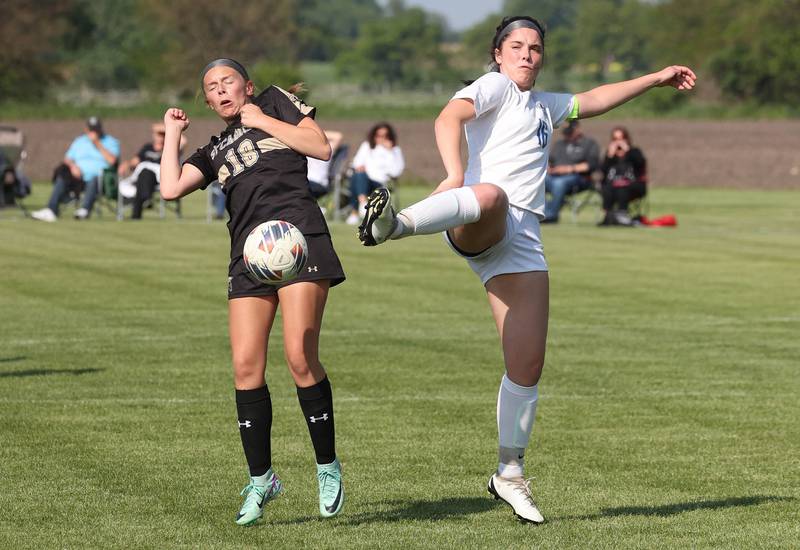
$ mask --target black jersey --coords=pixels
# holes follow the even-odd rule
[[[278,139],[261,130],[242,126],[241,122],[235,122],[184,161],[198,168],[204,174],[206,186],[217,179],[226,195],[226,206],[230,216],[228,226],[231,238],[231,268],[241,257],[245,239],[254,226],[269,220],[283,220],[294,224],[304,234],[328,233],[327,225],[318,205],[309,192],[306,157],[290,148]],[[265,114],[295,126],[307,116],[314,118],[315,110],[290,93],[275,86],[270,86],[252,100]]]
[[[152,143],[147,143],[140,149],[136,156],[137,156],[140,162],[151,162],[156,164],[160,163],[163,151],[156,151]]]

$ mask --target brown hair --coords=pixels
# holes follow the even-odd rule
[[[614,126],[611,131],[611,139],[613,140],[614,133],[618,132],[622,133],[625,140],[629,145],[632,145],[630,134],[626,127],[622,126]]]
[[[375,149],[376,143],[375,138],[378,131],[382,129],[386,129],[390,139],[395,146],[398,145],[396,133],[393,127],[387,122],[379,122],[371,128],[367,135],[367,139],[369,143],[371,149]]]

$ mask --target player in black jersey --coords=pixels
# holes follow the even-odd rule
[[[166,137],[161,164],[161,192],[165,199],[176,199],[218,180],[226,195],[226,206],[230,216],[231,256],[228,281],[229,323],[239,428],[251,479],[242,493],[246,498],[235,521],[248,526],[262,516],[264,504],[282,491],[282,483],[272,470],[270,444],[272,410],[265,372],[268,337],[279,306],[283,321],[285,353],[316,454],[320,513],[324,518],[338,514],[344,502],[340,465],[335,453],[334,421],[331,387],[318,355],[318,341],[328,289],[346,278],[332,245],[324,217],[308,189],[306,156],[327,160],[332,153],[324,133],[314,121],[315,110],[290,93],[272,85],[254,96],[254,85],[243,66],[231,59],[219,59],[210,63],[202,72],[202,86],[207,104],[228,124],[226,128],[181,164],[178,159],[179,138],[189,125],[188,115],[174,107],[165,112]],[[243,262],[243,243],[254,226],[269,220],[284,220],[296,225],[306,238],[310,250],[306,269],[293,281],[276,287],[264,284],[251,277]]]

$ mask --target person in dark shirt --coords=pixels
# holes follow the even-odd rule
[[[549,158],[548,172],[545,181],[545,190],[548,195],[545,207],[545,217],[541,223],[557,223],[566,196],[592,187],[591,175],[599,166],[599,147],[596,141],[584,135],[578,121],[572,119],[563,130],[564,139],[554,143]]]
[[[647,172],[646,160],[640,149],[632,145],[629,132],[625,127],[619,126],[612,130],[611,137],[602,166],[603,178],[602,186],[603,208],[605,212],[604,220],[598,225],[619,225],[630,226],[634,223],[627,211],[630,201],[646,196]]]
[[[9,205],[14,205],[16,197],[17,180],[13,164],[6,156],[2,149],[0,149],[0,185],[2,185],[0,193],[0,208]]]
[[[118,168],[118,174],[122,176],[131,175],[134,188],[132,219],[141,219],[142,215],[143,205],[150,200],[159,183],[160,173],[160,163],[164,145],[165,127],[163,122],[152,124],[152,141],[143,145],[134,157],[121,163]],[[180,151],[185,145],[185,137],[181,136]],[[120,192],[123,191],[123,179],[120,183]]]
[[[263,515],[263,505],[281,492],[282,483],[272,470],[270,440],[272,408],[265,377],[265,363],[269,334],[279,306],[282,314],[285,354],[316,454],[320,514],[326,518],[340,513],[344,500],[340,464],[335,452],[334,417],[331,386],[318,356],[319,338],[328,289],[346,279],[333,246],[324,217],[308,188],[306,155],[327,161],[332,151],[324,133],[313,119],[316,110],[281,88],[270,86],[257,95],[245,68],[234,60],[223,58],[211,62],[202,72],[202,84],[206,102],[228,125],[181,165],[178,158],[179,138],[189,125],[189,118],[183,110],[171,107],[165,114],[166,135],[161,164],[161,195],[166,199],[176,199],[217,180],[226,196],[231,242],[231,258],[228,276],[229,324],[240,435],[250,472],[250,482],[241,493],[246,497],[235,521],[242,526],[252,524]],[[308,245],[307,268],[294,281],[274,286],[257,281],[249,274],[243,259],[243,244],[252,229],[268,220],[283,220],[293,224],[303,233]]]

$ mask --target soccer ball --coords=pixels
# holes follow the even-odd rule
[[[250,272],[259,280],[265,283],[275,285],[293,280],[305,266],[308,255],[308,245],[302,233],[293,225],[287,221],[271,220],[260,224],[251,231],[245,242],[243,251],[244,261]]]

